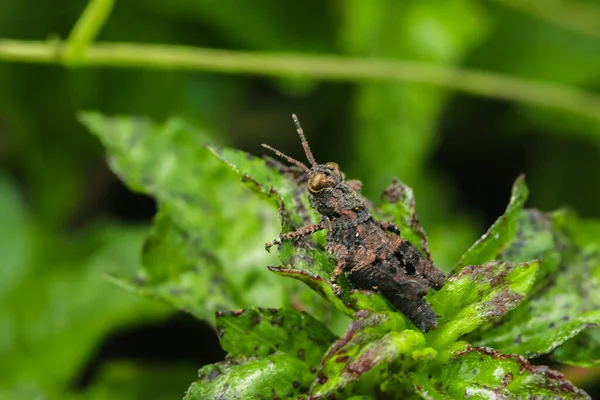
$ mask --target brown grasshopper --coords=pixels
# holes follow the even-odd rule
[[[423,331],[427,331],[437,326],[436,316],[424,297],[429,287],[438,290],[444,285],[445,277],[415,246],[400,236],[400,229],[393,223],[376,220],[358,194],[360,181],[345,181],[337,163],[318,164],[315,160],[296,115],[292,115],[305,153],[311,168],[265,144],[261,145],[280,157],[297,166],[308,174],[308,195],[310,204],[321,216],[320,222],[304,226],[294,231],[283,234],[278,238],[266,244],[267,249],[284,241],[303,237],[324,229],[328,230],[326,249],[338,261],[331,278],[332,285],[338,290],[336,283],[341,273],[345,273],[354,288],[373,291],[381,294]]]

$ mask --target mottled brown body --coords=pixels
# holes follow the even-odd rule
[[[289,161],[303,168],[308,174],[308,193],[311,206],[321,214],[322,218],[319,223],[305,226],[295,231],[284,234],[274,241],[266,244],[267,249],[286,240],[302,237],[327,228],[327,250],[338,260],[332,276],[332,283],[335,284],[340,274],[345,273],[354,288],[374,291],[382,294],[420,329],[427,331],[437,326],[436,316],[424,297],[429,287],[436,289],[443,287],[445,276],[408,241],[399,236],[401,230],[393,224],[376,220],[357,193],[359,186],[356,181],[345,182],[336,163],[317,164],[314,159],[295,116],[295,121],[308,159],[312,168],[286,156],[276,150],[264,145]]]

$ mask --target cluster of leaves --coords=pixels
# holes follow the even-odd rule
[[[256,158],[237,150],[206,148],[204,133],[177,119],[161,125],[137,118],[111,118],[88,112],[81,119],[105,144],[112,169],[133,189],[157,197],[160,210],[143,248],[142,269],[134,276],[113,276],[114,281],[145,296],[157,298],[214,324],[228,357],[225,361],[203,367],[185,399],[224,398],[384,398],[535,397],[588,398],[581,390],[547,367],[532,365],[527,359],[546,353],[566,364],[589,366],[597,363],[600,341],[596,327],[600,320],[600,248],[597,240],[600,226],[566,212],[544,213],[523,208],[528,192],[522,176],[515,183],[507,210],[457,262],[443,289],[427,297],[439,317],[439,327],[425,335],[378,294],[352,290],[342,281],[342,295],[337,298],[329,281],[334,262],[323,248],[324,237],[321,233],[301,242],[282,244],[278,253],[281,267],[264,267],[277,261],[262,248],[265,242],[277,236],[277,208],[285,231],[319,218],[307,206],[300,175],[272,160]],[[427,238],[416,217],[413,190],[395,180],[374,212],[380,218],[394,221],[409,240],[427,254]]]

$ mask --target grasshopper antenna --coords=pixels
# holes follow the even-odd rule
[[[299,161],[288,156],[276,149],[266,144],[262,144],[261,146],[272,151],[278,156],[299,167],[304,171],[308,173],[310,172],[310,170],[306,165]]]
[[[309,146],[309,145],[304,135],[303,130],[296,115],[292,113],[292,117],[294,122],[297,129],[297,132],[299,136],[307,158],[311,165],[311,166],[315,166],[317,164]]]

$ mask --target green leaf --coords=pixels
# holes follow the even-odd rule
[[[225,399],[251,399],[255,398],[306,399],[306,394],[316,374],[316,369],[311,370],[308,365],[297,357],[286,354],[277,353],[264,358],[246,358],[229,360],[203,367],[199,372],[199,380],[192,384],[185,395],[184,400]]]
[[[217,329],[223,349],[229,353],[228,357],[247,356],[265,357],[276,352],[280,352],[297,357],[312,367],[317,367],[326,350],[336,338],[327,327],[308,314],[287,308],[283,309],[268,309],[256,308],[247,310],[221,312],[217,314]]]
[[[285,174],[278,171],[273,167],[269,167],[264,159],[259,159],[245,152],[239,150],[224,148],[225,149],[210,147],[207,148],[220,160],[233,170],[238,177],[252,190],[264,196],[269,200],[277,207],[281,207],[283,203],[292,204],[298,190],[298,185],[286,176]]]
[[[92,356],[100,340],[117,327],[135,326],[143,321],[164,318],[168,310],[144,301],[114,286],[103,277],[106,272],[134,270],[139,266],[137,250],[141,245],[146,228],[99,224],[67,238],[45,232],[34,240],[28,272],[6,292],[0,295],[0,367],[3,372],[0,389],[26,387],[36,388],[51,396],[60,397],[75,375]]]
[[[600,220],[581,219],[569,213],[565,217],[565,228],[569,238],[585,255],[581,260],[584,268],[579,277],[581,281],[577,282],[578,290],[584,299],[583,305],[585,310],[597,310],[600,306]],[[591,328],[583,331],[554,350],[551,356],[560,362],[585,367],[593,366],[600,364],[600,328]],[[599,320],[594,322],[598,324]]]
[[[473,338],[473,342],[478,345],[491,346],[503,352],[523,354],[527,357],[534,357],[541,354],[547,354],[578,334],[583,335],[576,339],[588,345],[578,348],[572,344],[558,352],[563,362],[569,362],[569,354],[573,355],[575,364],[584,365],[594,362],[593,354],[599,346],[593,335],[586,339],[587,333],[581,333],[585,329],[600,324],[600,254],[594,246],[583,249],[572,242],[573,233],[554,229],[555,245],[560,257],[560,269],[554,273],[553,280],[547,283],[522,305],[507,315],[499,326],[490,329]],[[568,220],[576,217],[572,216],[556,225],[573,224]],[[526,247],[535,248],[529,242],[520,243]],[[554,264],[556,257],[552,256],[549,262]],[[537,215],[531,212],[525,215],[531,217]],[[556,214],[554,219],[566,217]],[[590,354],[586,362],[585,350]],[[553,270],[545,271],[549,275]],[[547,261],[545,257],[541,265]]]
[[[582,367],[592,367],[600,364],[600,329],[597,329],[598,321],[596,318],[596,327],[584,330],[555,349],[552,353],[552,358],[559,362]]]
[[[536,286],[546,285],[549,277],[557,271],[561,257],[557,249],[562,246],[563,237],[558,230],[563,223],[560,213],[551,214],[547,214],[534,209],[527,209],[521,211],[517,217],[516,222],[517,229],[513,238],[499,255],[498,258],[503,261],[522,262],[534,260],[540,260],[541,264],[538,273]]]
[[[440,393],[440,391],[434,387],[432,380],[426,374],[422,373],[413,373],[415,372],[409,374],[411,380],[414,386],[415,392],[422,398],[426,400],[450,400],[454,398],[445,394]],[[439,384],[437,385],[440,389],[443,386]]]
[[[464,267],[470,265],[479,265],[497,259],[501,252],[505,249],[515,236],[518,228],[518,220],[528,195],[528,190],[525,184],[524,176],[522,175],[516,181],[513,186],[510,200],[505,212],[502,216],[498,218],[495,222],[482,237],[471,246],[463,255],[453,270],[457,272]]]
[[[108,400],[117,399],[140,400],[157,400],[173,398],[175,394],[183,392],[189,385],[189,381],[196,376],[196,368],[189,365],[179,365],[171,363],[162,365],[154,363],[142,366],[132,361],[117,361],[102,366],[97,376],[89,387],[72,393],[62,398],[69,400]]]
[[[27,274],[29,265],[26,263],[32,251],[31,234],[31,223],[29,213],[25,209],[15,187],[4,175],[0,175],[0,221],[2,221],[2,229],[0,229],[0,254],[2,254],[2,260],[0,263],[0,298],[12,288],[23,276]]]
[[[426,234],[417,217],[415,207],[415,200],[413,190],[395,177],[392,183],[383,193],[381,206],[377,209],[377,213],[380,219],[393,221],[401,230],[401,236],[406,239],[414,245],[430,259],[431,257],[429,252]]]
[[[304,298],[307,289],[293,281],[281,281],[267,270],[266,265],[271,264],[277,259],[264,250],[264,243],[276,237],[278,232],[277,215],[271,207],[240,184],[235,172],[212,154],[203,144],[209,139],[207,134],[178,119],[172,119],[161,125],[145,119],[125,117],[108,117],[95,113],[83,113],[80,118],[89,129],[99,137],[107,149],[110,166],[130,188],[157,197],[161,213],[168,213],[168,227],[157,226],[147,244],[142,282],[162,282],[157,286],[150,285],[139,293],[166,300],[203,318],[223,308],[238,308],[257,304],[268,307],[279,307]],[[253,171],[263,171],[265,176],[277,183],[281,180],[279,171],[260,168],[265,162],[239,152],[225,150],[224,154],[235,155],[240,169],[249,168]],[[312,300],[319,300],[307,305],[308,311],[329,306],[313,295]],[[173,261],[169,261],[172,252],[178,253]],[[156,224],[160,225],[164,216],[157,218]],[[137,290],[136,285],[127,285]]]
[[[370,314],[364,310],[357,313],[359,319],[353,322],[343,338],[333,344],[323,359],[316,380],[311,389],[311,395],[322,398],[342,390],[350,383],[360,379],[362,375],[374,368],[381,366],[386,366],[403,356],[407,356],[409,365],[411,359],[432,358],[436,354],[434,350],[424,351],[425,340],[421,332],[410,330],[405,330],[406,322],[396,313],[388,313]]]
[[[454,342],[461,336],[471,332],[492,319],[501,316],[511,309],[515,308],[532,287],[540,262],[516,263],[495,261],[478,266],[471,266],[463,268],[458,274],[450,277],[446,282],[443,288],[429,297],[429,302],[436,313],[440,315],[438,328],[428,334],[428,341],[434,348],[441,348]]]
[[[465,350],[455,355],[453,360],[442,366],[441,376],[430,379],[433,387],[443,394],[447,394],[453,398],[473,398],[478,399],[501,398],[535,399],[544,398],[577,399],[589,399],[588,395],[563,378],[562,374],[552,370],[545,366],[536,366],[531,364],[521,356],[502,354],[490,348],[477,348],[467,347]]]
[[[192,314],[198,318],[207,320],[211,319],[215,311],[234,308],[240,302],[235,299],[236,292],[230,290],[233,285],[229,283],[222,267],[218,260],[206,253],[198,244],[200,239],[196,236],[188,233],[176,226],[168,211],[166,206],[162,206],[154,220],[154,225],[144,244],[142,257],[143,263],[143,270],[130,279],[117,276],[112,276],[116,283],[143,296],[158,299]]]

